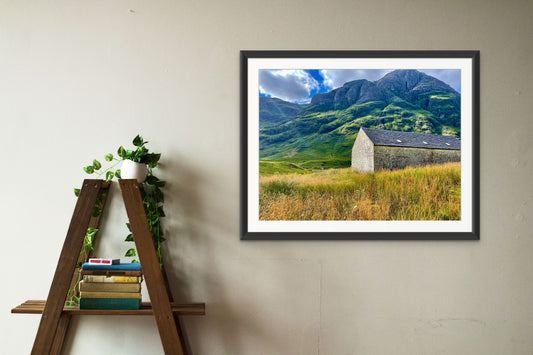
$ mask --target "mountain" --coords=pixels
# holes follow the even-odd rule
[[[447,123],[456,126],[460,126],[460,94],[447,84],[433,77],[421,72],[414,70],[396,70],[386,75],[375,83],[378,87],[414,104],[421,108],[429,111]]]
[[[280,99],[276,98],[264,97],[259,97],[259,107],[260,127],[261,127],[273,124],[281,124],[286,122],[295,117],[305,106],[305,105],[296,104],[284,101]]]
[[[371,101],[386,101],[387,99],[385,91],[381,89],[373,82],[364,79],[349,82],[344,84],[341,88],[335,89],[327,93],[317,94],[312,97],[311,104],[314,108],[314,111],[337,109],[345,109],[355,104],[360,104]]]
[[[320,168],[350,166],[352,146],[360,127],[376,128],[400,131],[455,135],[460,138],[460,94],[445,83],[431,76],[416,70],[395,70],[377,81],[357,80],[346,83],[342,86],[329,92],[314,95],[309,104],[301,105],[291,103],[275,98],[260,97],[260,160],[291,162],[303,168]]]

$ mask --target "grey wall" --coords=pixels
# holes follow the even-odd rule
[[[461,158],[461,150],[430,149],[418,148],[393,147],[381,146],[374,146],[374,170],[385,169],[393,169],[402,168],[408,166],[421,166],[429,164],[440,164],[450,162],[460,162]]]
[[[80,167],[128,142],[139,131],[151,142],[152,149],[163,153],[161,176],[167,180],[166,255],[174,296],[181,301],[206,301],[208,316],[184,319],[185,328],[195,354],[533,354],[533,280],[532,195],[531,178],[533,90],[532,1],[422,1],[418,0],[194,1],[57,0],[52,2],[0,0],[0,124],[4,162],[0,177],[1,265],[2,277],[0,336],[4,353],[28,354],[40,319],[36,316],[10,315],[8,309],[27,299],[45,299],[75,201],[72,190],[85,176]],[[243,49],[480,49],[481,53],[481,242],[239,242],[239,51]],[[69,354],[85,354],[96,349],[105,354],[161,354],[155,323],[150,317],[86,317],[75,320],[68,342]],[[98,253],[114,257],[124,252],[125,212],[114,188]]]

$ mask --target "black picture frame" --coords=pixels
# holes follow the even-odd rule
[[[479,127],[480,87],[480,52],[476,50],[439,50],[381,51],[318,51],[242,50],[240,54],[241,117],[240,168],[240,236],[241,240],[480,240],[480,131]],[[455,68],[453,63],[458,63],[457,68],[462,69],[461,76],[462,83],[468,83],[461,90],[461,131],[470,133],[461,137],[461,201],[467,201],[467,210],[461,209],[461,227],[448,229],[439,228],[439,221],[427,224],[428,228],[422,223],[420,229],[402,230],[403,226],[415,221],[405,221],[374,229],[370,226],[362,229],[357,227],[357,221],[349,225],[342,221],[334,221],[339,223],[326,224],[315,230],[312,223],[301,230],[296,226],[288,224],[284,227],[286,221],[274,221],[273,228],[260,229],[261,221],[256,220],[259,200],[255,191],[250,193],[258,184],[259,177],[250,169],[259,164],[258,148],[250,149],[250,144],[254,145],[258,134],[252,138],[251,130],[259,124],[250,120],[259,120],[254,112],[258,109],[258,101],[252,100],[255,94],[259,98],[258,70],[277,68],[319,69],[324,68],[320,63],[328,63],[328,68],[338,59],[349,59],[359,63],[362,59],[366,64],[370,61],[391,63],[391,68],[420,68],[419,63],[432,63],[436,61],[444,64],[446,68]],[[396,63],[412,63],[414,64],[398,67]],[[463,100],[468,100],[467,111],[463,105]],[[463,166],[465,154],[469,165]],[[463,171],[467,171],[466,175],[469,179],[463,180]],[[309,68],[309,62],[320,64]],[[420,228],[413,223],[413,228]],[[468,220],[462,217],[467,214]],[[397,229],[395,225],[402,227]]]

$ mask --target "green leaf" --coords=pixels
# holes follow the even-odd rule
[[[164,214],[163,206],[159,206],[158,209],[158,213],[160,217],[165,217],[165,212]]]
[[[134,158],[134,151],[129,149],[125,151],[125,157],[126,159],[130,159]]]
[[[134,239],[133,234],[130,233],[126,238],[125,241],[131,242],[135,240]]]
[[[107,171],[106,174],[106,181],[111,181],[113,179],[114,175],[115,174],[111,171]]]
[[[92,213],[92,217],[97,217],[101,214],[102,210],[101,208],[95,207],[94,206]]]
[[[113,154],[109,153],[110,154],[106,154],[104,157],[107,162],[108,160],[108,162],[113,160]]]
[[[121,158],[125,158],[126,154],[126,151],[124,147],[122,146],[120,146],[117,152],[117,153]]]
[[[156,202],[160,203],[164,203],[164,196],[160,189],[157,187],[155,187],[153,193],[154,198]]]
[[[93,162],[94,171],[95,170],[99,170],[102,166],[100,162],[98,160],[94,159]]]
[[[82,169],[88,174],[90,174],[94,173],[94,168],[91,164],[90,166],[87,166]]]
[[[144,142],[143,143],[143,138],[139,135],[137,135],[133,140],[133,144],[138,147],[139,147],[143,146]]]
[[[97,233],[99,229],[92,228],[88,228],[86,232],[86,236],[90,238],[94,236]]]
[[[104,198],[106,193],[105,190],[100,190],[97,195],[96,204],[97,206],[102,207],[103,201]]]
[[[84,249],[87,251],[93,251],[94,249],[93,244],[91,243],[88,243],[84,244]]]
[[[130,262],[134,263],[139,263],[139,261],[135,259]]]
[[[137,253],[135,249],[133,248],[132,248],[128,250],[125,254],[126,257],[130,257],[137,256]]]
[[[145,180],[148,184],[155,185],[159,180],[156,176],[152,175],[148,175],[150,176],[147,176],[146,180]]]
[[[130,223],[126,223],[126,225],[129,231],[131,232],[132,230],[131,231],[131,227]]]
[[[80,268],[82,266],[82,262],[77,262],[75,267],[78,268]]]
[[[155,225],[157,224],[159,220],[159,216],[158,215],[154,215],[150,217],[150,219],[151,225]]]
[[[122,170],[118,169],[115,171],[115,176],[120,179],[121,177],[121,171]]]
[[[79,196],[81,190],[77,188],[74,188],[74,193],[76,197],[80,197]]]
[[[161,156],[161,153],[152,153],[144,155],[144,156],[141,162],[146,164],[151,168],[155,168],[158,164],[158,162]]]

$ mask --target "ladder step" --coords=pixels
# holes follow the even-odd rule
[[[88,310],[80,309],[76,306],[65,306],[63,309],[63,313],[74,315],[153,315],[152,307],[150,302],[142,302],[141,308],[137,310]],[[182,315],[205,315],[205,303],[189,303],[183,304],[175,303],[171,303],[171,309],[173,314]],[[10,313],[27,314],[42,314],[46,301],[44,300],[27,300],[27,301],[12,309]]]

